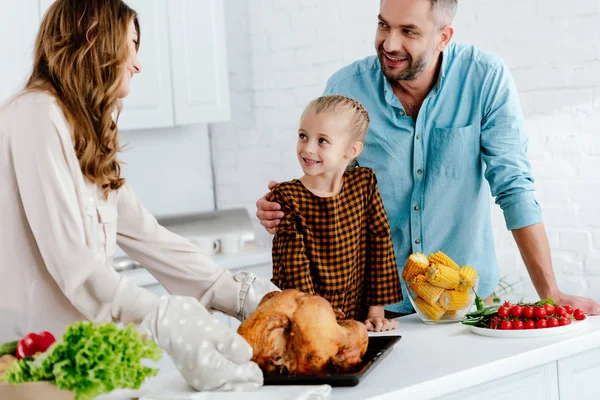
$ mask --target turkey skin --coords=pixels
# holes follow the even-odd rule
[[[238,332],[253,348],[253,359],[265,373],[275,372],[280,374],[295,375],[320,374],[348,371],[360,363],[367,349],[368,337],[365,325],[355,320],[336,321],[336,316],[329,302],[320,296],[310,295],[291,288],[280,292],[271,292],[264,297],[254,313],[238,327]]]

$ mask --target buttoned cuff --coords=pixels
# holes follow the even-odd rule
[[[514,203],[502,210],[503,211],[507,229],[511,230],[523,228],[532,225],[537,224],[542,222],[542,211],[538,202],[534,199],[528,199]]]

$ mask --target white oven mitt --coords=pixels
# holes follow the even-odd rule
[[[158,301],[156,307],[144,319],[141,326],[172,359],[181,374],[188,384],[198,391],[227,390],[245,391],[256,390],[263,385],[262,371],[255,363],[250,361],[252,356],[252,348],[243,338],[213,316],[193,297],[163,296]]]
[[[251,313],[255,311],[262,298],[268,293],[275,291],[281,291],[280,289],[265,278],[259,277],[256,274],[243,271],[234,275],[234,279],[238,282],[241,282],[241,288],[239,294],[239,311],[236,317],[239,320],[243,322]]]

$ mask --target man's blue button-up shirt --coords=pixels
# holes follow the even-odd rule
[[[500,58],[471,46],[451,44],[445,49],[437,83],[422,103],[416,122],[406,112],[382,72],[378,57],[372,56],[346,66],[329,79],[324,93],[345,95],[356,99],[368,110],[371,121],[364,148],[358,160],[360,165],[372,168],[375,172],[391,228],[394,248],[400,273],[409,255],[414,252],[429,254],[442,250],[460,265],[470,265],[478,270],[480,277],[478,294],[484,298],[494,291],[499,280],[499,268],[496,260],[490,214],[489,191],[503,211],[507,228],[512,230],[542,222],[541,209],[534,196],[534,183],[526,153],[527,143],[519,97],[509,70]],[[412,312],[404,281],[401,283],[405,301],[385,308],[398,312]]]

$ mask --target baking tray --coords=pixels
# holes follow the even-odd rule
[[[393,347],[402,337],[397,335],[395,336],[373,336],[369,337],[368,347],[362,362],[351,371],[343,373],[315,375],[300,375],[292,376],[273,373],[264,374],[264,385],[311,385],[328,384],[332,386],[356,386],[390,351]]]

